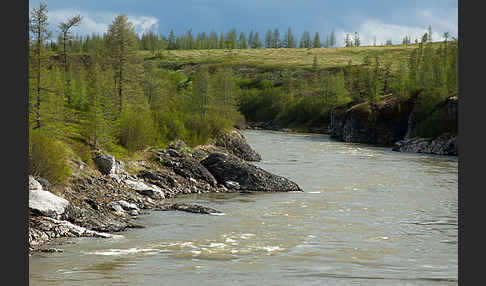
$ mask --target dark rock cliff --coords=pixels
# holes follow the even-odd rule
[[[399,98],[391,95],[384,98],[375,104],[371,104],[368,102],[358,103],[351,103],[335,108],[331,114],[331,119],[330,134],[331,138],[337,139],[346,142],[350,142],[376,144],[391,146],[397,141],[405,137],[408,127],[408,118],[415,104],[416,96],[413,96],[406,100],[402,100]]]

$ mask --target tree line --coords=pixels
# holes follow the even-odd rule
[[[216,49],[249,49],[272,48],[329,48],[338,46],[337,40],[334,31],[329,34],[324,41],[321,41],[319,33],[316,31],[312,39],[308,30],[304,31],[300,39],[296,39],[290,26],[285,33],[281,36],[278,28],[268,30],[263,39],[257,31],[251,30],[247,37],[245,32],[237,33],[236,29],[232,28],[226,33],[222,32],[218,34],[214,29],[208,33],[204,32],[194,35],[191,28],[183,35],[176,36],[172,28],[167,37],[151,31],[136,36],[137,45],[139,50],[145,50],[154,52],[162,50],[188,50],[195,49],[199,50]],[[68,44],[71,51],[81,53],[87,53],[102,49],[105,41],[106,33],[101,35],[94,33],[90,35],[82,36],[76,35],[71,38]],[[60,34],[55,41],[49,41],[46,45],[47,48],[54,51],[59,51],[64,49],[64,36]]]

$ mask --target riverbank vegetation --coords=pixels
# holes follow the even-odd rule
[[[433,114],[436,106],[451,96],[457,96],[458,90],[458,45],[456,40],[448,40],[438,43],[432,43],[425,41],[417,45],[404,60],[390,59],[376,55],[364,55],[362,64],[354,64],[350,59],[347,65],[333,69],[319,68],[318,58],[314,56],[314,63],[307,77],[296,77],[291,69],[286,69],[279,86],[266,81],[251,85],[247,80],[240,81],[241,91],[239,105],[239,109],[249,121],[259,121],[272,122],[277,125],[285,127],[300,126],[317,126],[328,125],[330,120],[330,112],[337,106],[352,102],[356,104],[367,101],[371,109],[384,96],[391,94],[405,101],[410,96],[420,91],[417,107],[415,111],[416,120],[421,121]],[[444,130],[432,130],[444,127],[432,119],[427,119],[436,122],[416,131],[415,136],[434,136]]]
[[[432,112],[434,104],[457,92],[457,39],[434,42],[425,34],[420,43],[412,44],[409,38],[401,45],[391,46],[361,47],[358,34],[348,40],[346,47],[338,49],[334,32],[322,43],[317,33],[312,40],[307,30],[298,42],[289,28],[282,39],[278,30],[270,30],[262,40],[256,32],[250,32],[248,39],[242,32],[237,38],[235,30],[220,35],[217,41],[213,32],[192,37],[190,30],[185,36],[177,37],[172,34],[166,39],[153,34],[138,36],[126,15],[119,15],[113,21],[106,34],[81,38],[71,35],[82,20],[81,14],[60,24],[57,43],[50,41],[55,36],[48,29],[47,6],[42,3],[31,11],[29,27],[29,115],[30,145],[46,146],[40,153],[34,148],[29,148],[29,161],[33,172],[41,176],[52,176],[54,181],[64,180],[69,170],[63,165],[40,167],[39,162],[47,159],[39,154],[44,153],[52,160],[65,160],[65,154],[74,154],[90,165],[91,154],[96,150],[103,150],[122,158],[151,147],[165,147],[171,140],[182,139],[190,146],[204,144],[215,135],[236,125],[244,126],[244,120],[274,122],[284,126],[307,126],[328,125],[332,108],[345,103],[368,101],[375,104],[382,95],[391,93],[406,98],[413,90],[422,89],[422,103],[417,115],[425,117]],[[416,133],[425,134],[430,130],[422,130]],[[50,151],[55,149],[61,153],[55,154]]]

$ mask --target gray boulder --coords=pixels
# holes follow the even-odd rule
[[[35,176],[34,179],[41,184],[44,191],[50,191],[51,186],[48,180],[38,176]]]
[[[65,211],[70,202],[65,199],[51,193],[43,190],[42,185],[31,176],[29,176],[29,208],[32,214],[46,216],[54,218],[60,218]]]
[[[124,168],[124,164],[120,161],[115,159],[112,155],[106,154],[100,154],[93,158],[93,161],[100,172],[104,175],[109,175],[125,173]]]
[[[235,182],[239,184],[240,190],[245,191],[279,192],[298,191],[302,191],[302,189],[295,183],[283,177],[276,175],[270,173],[243,160],[231,154],[217,153],[213,153],[201,162],[213,175],[220,184],[224,184],[230,181]]]
[[[133,210],[140,211],[140,210],[137,205],[136,205],[132,203],[128,203],[127,201],[121,200],[117,202],[125,211],[131,211]]]
[[[140,181],[130,180],[125,180],[124,183],[130,188],[134,190],[140,194],[143,195],[147,196],[153,199],[164,199],[165,197],[164,192],[158,187],[153,185],[149,185],[145,183]]]
[[[216,179],[213,176],[201,163],[182,152],[177,151],[173,149],[167,150],[161,150],[156,152],[157,156],[159,162],[166,167],[170,168],[175,173],[187,179],[193,178],[193,179],[205,181],[210,185],[214,187],[217,183]]]

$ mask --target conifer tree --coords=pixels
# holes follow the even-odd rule
[[[248,45],[246,40],[246,36],[244,32],[241,32],[239,38],[239,49],[248,49]]]
[[[353,44],[348,33],[345,36],[345,41],[344,39],[345,45],[345,47],[352,47],[353,45]]]
[[[217,33],[213,28],[210,33],[209,40],[209,49],[217,49],[218,47],[218,37]]]
[[[45,122],[45,126],[54,136],[59,137],[63,134],[65,119],[65,107],[64,86],[65,83],[62,77],[61,72],[57,66],[53,66],[49,72],[49,80],[47,86],[48,86],[46,94],[46,101],[44,105]]]
[[[193,80],[192,90],[194,103],[197,112],[205,119],[208,111],[209,84],[208,81],[208,68],[205,64],[199,67],[197,72]]]
[[[121,113],[123,106],[123,101],[125,94],[125,89],[128,85],[127,83],[128,79],[132,74],[130,63],[131,58],[133,57],[137,49],[137,42],[134,27],[132,23],[128,21],[128,17],[124,14],[122,14],[117,16],[109,27],[106,37],[106,46],[108,55],[116,73],[116,79],[119,101],[118,108]]]
[[[60,36],[62,45],[62,51],[65,77],[66,85],[66,92],[65,92],[69,105],[71,102],[70,85],[71,77],[69,73],[67,43],[71,38],[70,29],[77,26],[81,23],[82,19],[80,15],[73,16],[75,17],[68,18],[66,22],[61,22],[59,25],[59,29],[62,31]],[[86,38],[86,44],[89,38],[90,37]]]
[[[200,50],[204,49],[203,48],[202,34],[201,36],[201,34],[198,34],[196,37],[195,49]]]
[[[309,32],[306,30],[305,30],[301,38],[299,46],[301,48],[311,48],[312,46],[312,44]]]
[[[233,28],[229,30],[226,37],[226,48],[231,49],[237,49],[238,47],[237,37],[236,33],[236,29]]]
[[[273,38],[272,31],[271,29],[268,29],[265,36],[265,48],[274,48],[273,44],[274,44]]]
[[[192,29],[190,29],[186,32],[186,36],[184,38],[184,49],[194,49],[195,47],[195,41],[192,33]]]
[[[218,43],[218,47],[219,49],[223,49],[227,48],[225,41],[224,33],[222,31],[220,34],[220,38]]]
[[[295,39],[293,35],[290,27],[289,27],[284,37],[283,47],[288,48],[295,48],[296,46],[296,44]]]
[[[46,50],[45,45],[47,40],[50,38],[51,34],[48,30],[47,5],[41,1],[38,8],[34,8],[32,9],[29,21],[29,30],[33,35],[32,40],[34,41],[32,46],[33,50],[31,59],[34,64],[31,70],[35,76],[31,79],[35,85],[35,106],[31,106],[31,109],[35,118],[35,124],[34,129],[41,128],[41,105],[42,99],[45,89],[42,78],[44,66]]]
[[[216,106],[225,119],[230,119],[233,114],[234,114],[235,110],[234,106],[236,97],[236,86],[234,80],[233,70],[230,66],[226,66],[217,70],[213,78],[212,85],[212,89],[215,99],[217,102]]]
[[[260,41],[258,32],[255,32],[254,39],[255,46],[257,49],[262,48],[263,44],[261,40]]]
[[[100,85],[101,71],[100,66],[96,63],[95,63],[88,74],[88,79],[87,105],[88,109],[85,116],[83,127],[83,133],[87,143],[93,146],[97,146],[99,138],[103,124],[103,120],[102,99],[102,90]]]
[[[272,39],[273,45],[272,43],[273,48],[281,48],[281,43],[279,29],[275,27]]]
[[[176,41],[173,29],[171,29],[169,34],[168,43],[168,50],[174,50],[176,49],[176,45],[175,41]]]
[[[333,29],[330,36],[330,47],[335,47],[337,42],[336,43],[336,39],[335,34]]]
[[[313,48],[321,48],[322,46],[322,44],[320,40],[319,33],[317,32],[316,31],[315,35],[312,45]]]
[[[354,45],[355,47],[359,47],[361,45],[361,41],[358,33],[356,32],[355,31],[354,38]]]
[[[254,42],[254,34],[255,36],[253,29],[251,29],[251,30],[248,37],[248,44],[251,49],[255,49],[256,47],[255,43]]]

